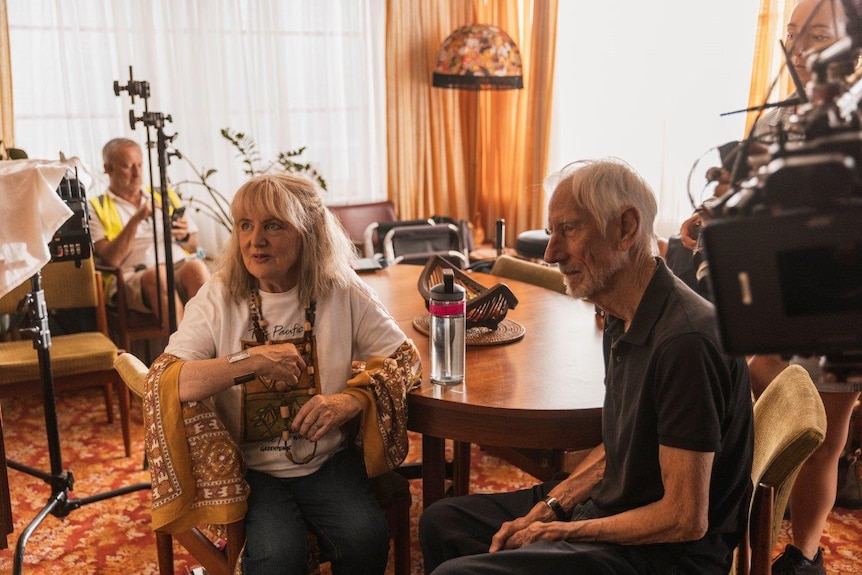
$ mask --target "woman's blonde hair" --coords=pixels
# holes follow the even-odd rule
[[[306,305],[312,301],[326,296],[334,290],[348,287],[354,274],[349,262],[356,257],[355,248],[341,225],[322,201],[319,185],[314,181],[302,175],[286,173],[260,175],[252,178],[240,187],[231,203],[231,214],[235,223],[228,244],[218,262],[218,273],[235,299],[244,299],[258,282],[247,270],[242,258],[237,222],[254,214],[265,214],[269,217],[276,218],[294,227],[300,234],[299,272],[298,285],[300,302]]]

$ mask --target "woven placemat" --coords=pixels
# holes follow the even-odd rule
[[[492,330],[482,327],[471,328],[466,331],[466,344],[470,346],[486,346],[506,344],[518,341],[524,337],[526,330],[524,326],[510,319],[503,319],[498,325],[497,330]],[[424,313],[413,318],[413,326],[419,331],[425,335],[429,335],[430,329],[430,314]]]

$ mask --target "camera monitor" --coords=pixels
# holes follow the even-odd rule
[[[771,353],[821,354],[862,349],[862,208],[856,207],[827,213],[811,211],[773,216],[753,216],[712,221],[702,231],[721,335],[726,352],[734,354]]]

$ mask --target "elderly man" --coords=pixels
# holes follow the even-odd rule
[[[142,188],[142,151],[137,142],[124,138],[117,138],[108,142],[103,149],[104,169],[110,180],[109,191],[92,199],[89,204],[90,228],[94,249],[99,259],[109,265],[121,268],[127,291],[126,295],[130,308],[145,313],[155,312],[159,298],[163,312],[167,313],[168,301],[162,233],[161,212],[154,219],[150,196]],[[182,302],[194,296],[210,275],[203,259],[187,257],[197,251],[197,228],[193,220],[177,212],[172,220],[171,235],[174,240],[171,253],[176,275],[177,298],[176,317],[178,323],[182,317]],[[155,265],[157,260],[153,231],[154,221],[158,235],[158,260],[162,266],[158,283]],[[170,193],[172,214],[178,206],[178,198]]]
[[[437,501],[420,516],[420,536],[426,572],[437,575],[461,573],[623,574],[668,573],[725,574],[731,566],[733,550],[741,539],[749,501],[753,432],[749,377],[745,361],[722,354],[712,305],[689,289],[653,253],[653,223],[657,209],[652,189],[631,167],[615,158],[574,163],[545,181],[553,192],[549,212],[550,239],[544,258],[565,273],[568,294],[598,305],[606,314],[606,340],[609,344],[602,434],[603,440],[565,480],[548,482],[514,493],[471,495]]]

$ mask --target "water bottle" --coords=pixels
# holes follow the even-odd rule
[[[444,385],[454,385],[463,383],[465,372],[466,333],[465,316],[466,303],[465,289],[454,282],[454,273],[452,269],[443,269],[443,283],[432,286],[429,304],[430,316],[430,341],[431,367],[430,378],[433,383]]]

